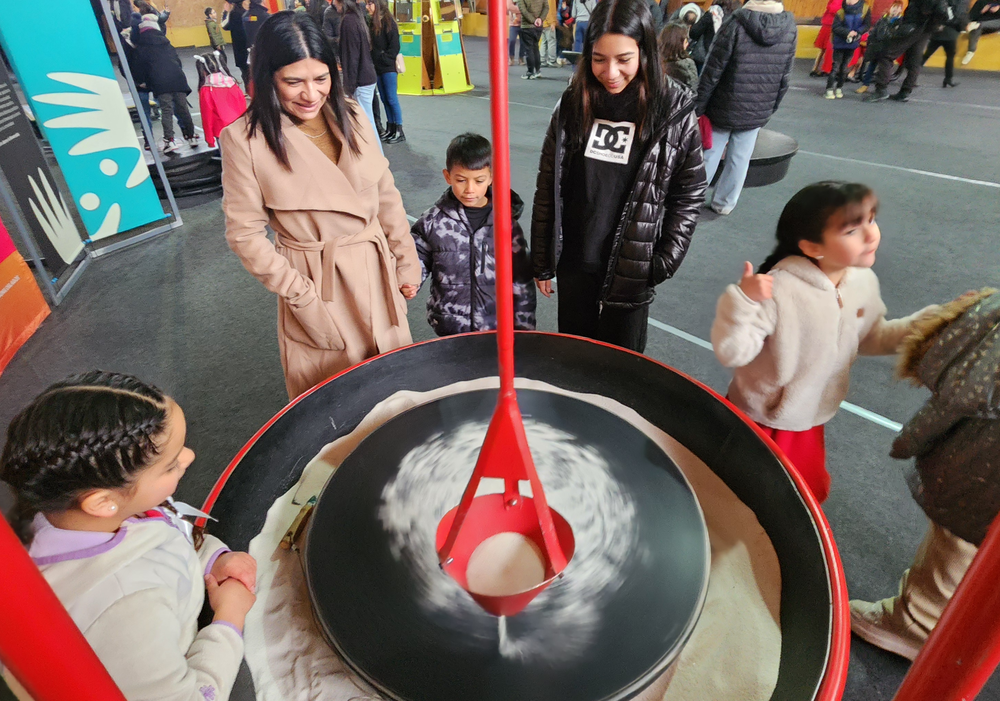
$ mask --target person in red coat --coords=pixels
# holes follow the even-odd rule
[[[223,129],[242,115],[246,110],[246,97],[228,70],[225,54],[216,51],[211,53],[195,56],[199,77],[199,97],[202,122],[205,139],[209,147],[214,147],[216,140]]]
[[[814,43],[815,47],[821,50],[815,61],[810,76],[816,77],[829,75],[832,70],[833,51],[832,42],[832,27],[836,13],[842,8],[843,0],[829,0],[827,7],[821,20],[821,28]]]

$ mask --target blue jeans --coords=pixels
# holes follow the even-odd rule
[[[396,72],[388,72],[377,75],[377,82],[378,90],[386,111],[386,118],[387,122],[399,125],[403,125],[401,109],[398,99],[397,89],[398,75]]]
[[[362,86],[358,86],[354,94],[354,99],[360,104],[371,124],[376,137],[376,141],[382,153],[382,147],[381,140],[377,137],[378,132],[375,120],[372,106],[376,84]]]
[[[712,126],[712,148],[704,153],[707,181],[711,183],[717,171],[724,152],[726,150],[726,159],[721,176],[716,186],[712,199],[712,207],[727,215],[734,208],[741,194],[760,127],[743,131],[727,130]]]
[[[575,26],[574,52],[582,52],[589,21],[582,22],[578,21]]]

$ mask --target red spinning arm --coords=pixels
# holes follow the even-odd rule
[[[4,518],[0,517],[0,600],[4,609],[0,625],[0,660],[35,701],[126,701],[123,696]]]

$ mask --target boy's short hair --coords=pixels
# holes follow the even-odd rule
[[[457,165],[473,171],[491,167],[491,145],[488,139],[481,135],[469,132],[455,137],[449,144],[446,155],[446,167],[449,172]]]
[[[206,17],[209,17],[214,10],[214,8],[210,7],[206,7],[204,11]]]

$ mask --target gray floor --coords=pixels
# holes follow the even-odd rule
[[[807,77],[808,65],[796,65],[792,88],[770,127],[798,138],[801,148],[785,180],[769,188],[746,190],[736,210],[727,218],[703,217],[686,262],[675,279],[663,284],[650,312],[653,319],[702,339],[708,338],[716,299],[726,284],[737,281],[744,259],[758,264],[772,247],[774,226],[782,206],[795,191],[813,181],[832,178],[864,181],[878,191],[883,241],[876,266],[890,316],[902,315],[985,284],[1000,285],[1000,168],[994,141],[1000,104],[999,75],[959,71],[960,88],[942,91],[940,70],[927,70],[911,104],[862,104],[853,91],[836,103],[821,99],[823,84]],[[241,266],[225,245],[218,201],[184,210],[185,227],[153,242],[97,260],[70,295],[0,377],[0,429],[38,390],[69,373],[96,367],[135,373],[163,387],[183,405],[189,420],[189,443],[199,457],[181,485],[178,498],[199,504],[236,450],[286,401],[275,339],[275,301]],[[890,595],[922,535],[925,521],[904,487],[902,464],[887,457],[893,431],[842,411],[827,428],[833,489],[825,508],[840,548],[852,597],[872,599]],[[418,215],[446,188],[440,174],[448,141],[463,130],[489,134],[485,41],[472,39],[467,44],[475,90],[465,95],[427,98],[401,97],[408,142],[385,147],[409,213]],[[511,67],[512,187],[530,202],[541,143],[551,109],[566,83],[569,69],[545,69],[541,81],[520,81],[521,68]],[[920,405],[925,393],[892,380],[892,360],[881,358],[859,360],[849,401],[901,423]],[[908,663],[854,640],[846,700],[891,699]],[[729,378],[707,349],[652,327],[647,353],[723,391]],[[425,290],[409,307],[415,341],[432,337],[423,317]],[[539,309],[540,329],[556,329],[555,303],[542,300]],[[1000,700],[1000,685],[995,678],[979,698]]]

